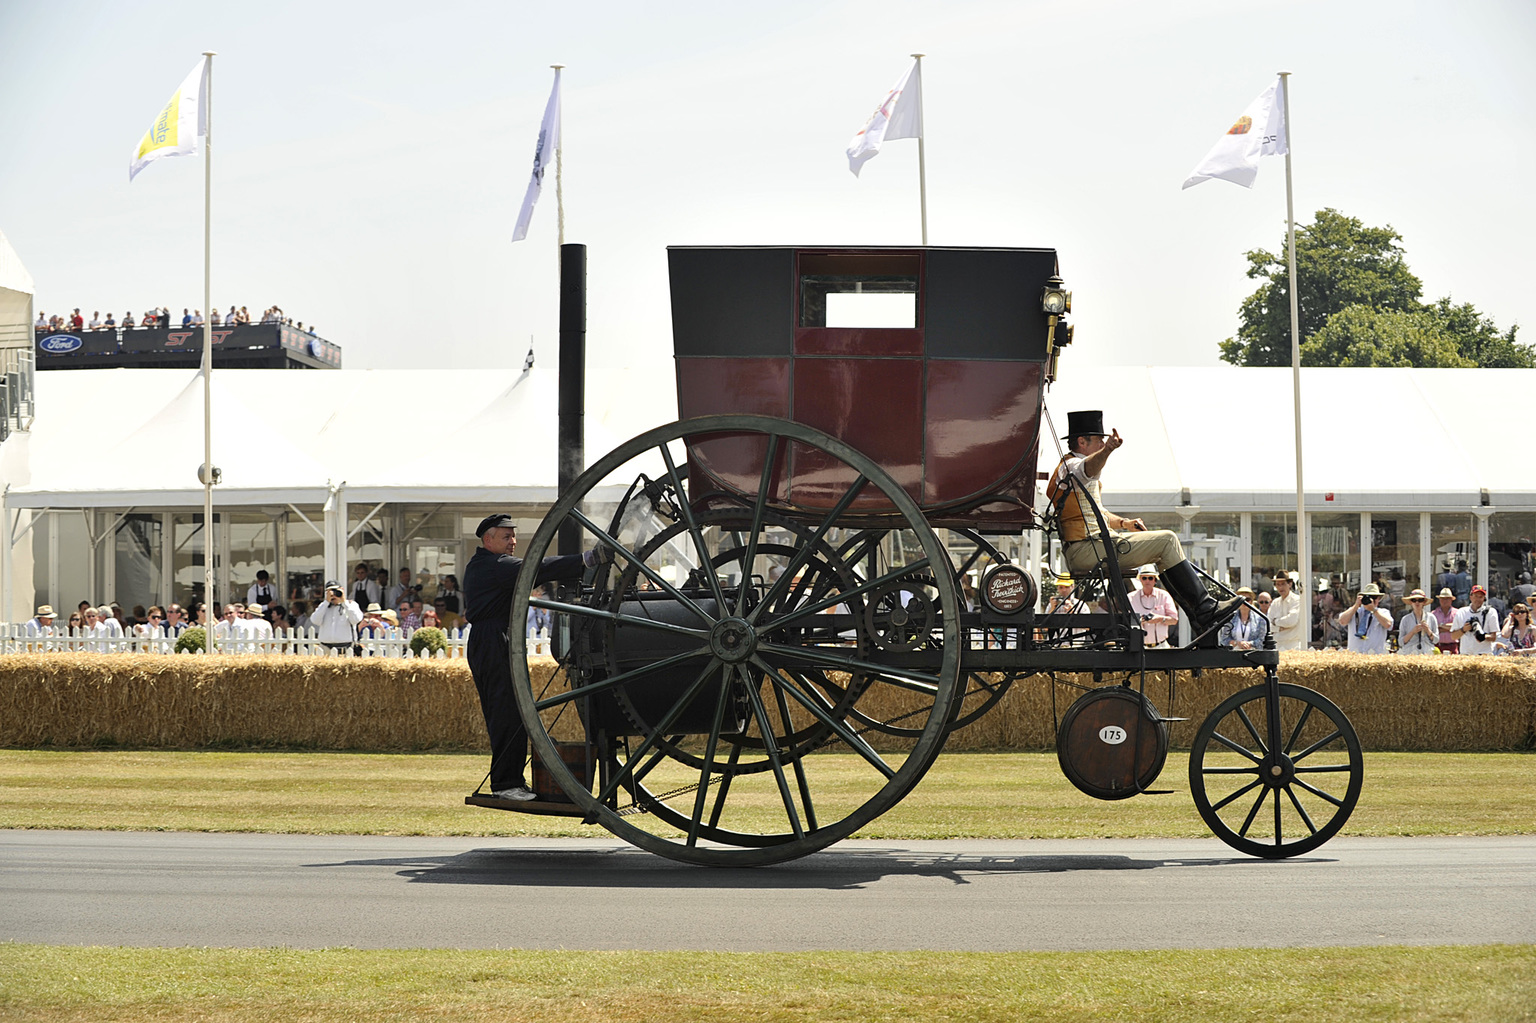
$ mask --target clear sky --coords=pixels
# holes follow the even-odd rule
[[[1399,231],[1428,299],[1450,294],[1536,340],[1536,199],[1536,5],[1526,0],[1021,2],[535,3],[119,2],[0,0],[0,226],[36,279],[38,307],[51,313],[202,305],[202,159],[161,160],[128,184],[128,160],[142,133],[205,48],[217,51],[214,81],[214,300],[219,307],[277,305],[343,346],[347,367],[520,368],[531,338],[543,366],[557,355],[556,223],[551,179],[525,242],[510,243],[555,62],[564,64],[566,239],[589,245],[591,403],[633,402],[638,426],[674,418],[664,247],[670,244],[917,244],[917,143],[894,140],[854,179],[843,155],[850,138],[917,52],[922,50],[931,244],[1056,247],[1074,299],[1077,342],[1063,374],[1101,365],[1215,363],[1218,342],[1235,332],[1248,249],[1282,245],[1285,218],[1284,161],[1266,159],[1252,191],[1215,180],[1181,192],[1182,179],[1279,69],[1291,70],[1297,219],[1327,205]],[[381,412],[424,415],[452,394],[381,395]]]

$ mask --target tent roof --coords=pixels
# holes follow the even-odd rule
[[[348,501],[427,503],[547,502],[556,497],[557,372],[536,367],[528,372],[468,370],[217,371],[214,375],[213,459],[225,475],[216,495],[220,504],[324,503],[332,485],[345,484]],[[1486,501],[1497,508],[1536,508],[1536,472],[1510,454],[1502,419],[1526,410],[1536,389],[1536,370],[1303,369],[1302,373],[1305,468],[1309,507],[1319,510],[1469,509]],[[1072,409],[1100,408],[1127,440],[1105,474],[1107,500],[1118,509],[1171,509],[1187,500],[1207,511],[1294,509],[1294,463],[1290,370],[1228,367],[1114,367],[1072,376],[1070,364],[1046,402],[1059,429]],[[202,490],[195,473],[202,459],[202,385],[195,370],[111,369],[37,373],[35,423],[6,441],[1,461],[11,507],[201,506]],[[646,426],[635,408],[617,407],[586,416],[588,464]],[[1041,468],[1048,471],[1056,461],[1054,441],[1042,439]]]
[[[35,288],[33,279],[2,232],[0,232],[0,289],[16,292],[30,296],[34,294]]]
[[[1536,474],[1501,443],[1504,416],[1518,416],[1536,392],[1536,370],[1314,368],[1301,370],[1304,473],[1309,508],[1342,510],[1466,508],[1486,502],[1494,506],[1536,507]],[[1103,408],[1106,428],[1118,429],[1127,442],[1113,457],[1105,474],[1106,502],[1141,508],[1173,507],[1187,501],[1206,510],[1294,509],[1295,463],[1291,370],[1283,368],[1197,367],[1113,367],[1073,376],[1068,365],[1046,402],[1063,430],[1068,410]],[[1055,443],[1042,439],[1041,470],[1050,471],[1057,459]]]

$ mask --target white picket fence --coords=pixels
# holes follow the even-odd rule
[[[0,623],[0,654],[53,652],[142,653],[174,653],[176,638],[158,629],[147,635],[102,636],[85,629],[57,627],[39,629],[27,623]],[[388,637],[371,637],[358,640],[359,654],[351,647],[336,649],[321,645],[316,629],[276,630],[271,637],[254,638],[243,636],[216,641],[216,654],[297,654],[313,656],[347,656],[415,658],[410,648],[411,633],[402,631]],[[423,658],[447,659],[464,657],[469,627],[446,630],[447,646],[434,654],[422,653]]]

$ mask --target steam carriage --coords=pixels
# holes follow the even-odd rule
[[[1328,840],[1350,817],[1363,778],[1360,744],[1344,712],[1318,693],[1278,681],[1275,649],[1146,648],[1113,544],[1091,578],[1078,580],[1099,611],[1068,616],[1041,613],[1038,581],[997,547],[1037,530],[1048,539],[1056,528],[1052,504],[1039,499],[1037,462],[1046,414],[1044,396],[1072,334],[1064,318],[1071,308],[1052,249],[747,247],[668,250],[680,420],[638,436],[595,462],[557,502],[524,551],[529,559],[599,543],[616,555],[579,584],[535,597],[533,573],[524,573],[510,613],[514,691],[535,752],[536,802],[505,802],[477,792],[466,802],[513,811],[573,815],[665,857],[706,864],[762,865],[807,855],[855,832],[906,796],[935,761],[948,735],[992,709],[1008,688],[1032,677],[1068,681],[1084,692],[1059,721],[1057,754],[1070,781],[1095,798],[1119,799],[1152,791],[1167,752],[1174,671],[1251,667],[1257,680],[1220,704],[1196,731],[1188,766],[1195,807],[1214,833],[1237,850],[1271,859],[1304,853]],[[553,613],[556,663],[529,658],[522,625],[531,604]],[[1147,687],[1161,672],[1171,683],[1161,708]]]

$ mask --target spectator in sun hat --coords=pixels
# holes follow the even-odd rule
[[[1454,594],[1450,588],[1441,588],[1436,597],[1436,606],[1431,610],[1431,614],[1436,620],[1439,630],[1436,647],[1443,653],[1455,654],[1460,652],[1460,644],[1455,634],[1451,630],[1455,619]]]
[[[1501,652],[1519,656],[1536,656],[1536,627],[1531,626],[1531,615],[1529,606],[1523,602],[1518,602],[1512,608],[1508,619],[1500,631],[1500,637],[1496,645]]]
[[[1381,607],[1382,592],[1375,582],[1368,584],[1357,593],[1353,605],[1338,614],[1336,620],[1338,625],[1346,630],[1347,648],[1351,653],[1383,654],[1388,652],[1388,640],[1392,622],[1390,614]]]
[[[51,605],[43,604],[37,608],[34,618],[28,621],[25,626],[26,635],[30,637],[40,636],[45,630],[55,627],[57,616]]]
[[[1500,628],[1499,614],[1486,600],[1486,590],[1481,584],[1473,584],[1469,592],[1469,606],[1457,609],[1450,633],[1459,637],[1461,654],[1488,654],[1493,652],[1493,645]]]
[[[1251,604],[1257,599],[1254,592],[1248,585],[1237,588],[1236,594],[1249,602],[1240,606],[1238,612],[1224,624],[1219,634],[1219,646],[1237,650],[1260,649],[1268,632],[1268,623],[1262,615],[1253,613]]]
[[[1439,624],[1429,610],[1429,596],[1421,589],[1414,589],[1405,598],[1411,610],[1401,618],[1398,628],[1398,653],[1406,655],[1425,655],[1433,653],[1438,643]]]
[[[1173,599],[1169,593],[1156,585],[1159,578],[1156,565],[1149,563],[1141,566],[1138,572],[1139,589],[1133,589],[1127,595],[1133,613],[1137,616],[1146,635],[1146,646],[1151,647],[1164,647],[1169,645],[1170,628],[1179,622],[1179,614]]]

